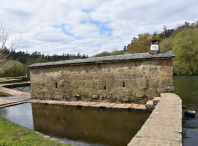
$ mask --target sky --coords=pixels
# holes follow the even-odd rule
[[[27,51],[30,53],[37,51],[42,53],[40,54],[51,55],[56,54],[61,55],[64,53],[75,54],[80,53],[81,55],[85,54],[91,56],[105,51],[122,50],[124,46],[130,45],[131,40],[139,34],[148,32],[152,34],[155,32],[162,32],[164,24],[169,29],[175,28],[177,26],[186,22],[192,23],[198,20],[198,0],[159,0],[98,0],[22,0],[0,0],[0,16],[2,28],[9,30],[12,34],[6,45],[9,48],[12,39],[20,40],[20,44],[15,51]]]

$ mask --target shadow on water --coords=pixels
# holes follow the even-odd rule
[[[77,146],[96,146],[103,145],[116,146],[127,145],[135,134],[136,134],[150,114],[146,112],[132,111],[119,111],[99,109],[80,108],[72,107],[55,106],[49,105],[33,104],[27,103],[7,108],[0,109],[0,116],[8,120],[16,123],[23,126],[57,138],[70,144]],[[3,110],[7,110],[6,111],[5,115]],[[31,116],[33,118],[30,120]]]
[[[181,97],[183,106],[184,105],[187,105],[187,109],[196,111],[196,113],[198,113],[198,76],[175,76],[174,79],[175,93]],[[198,114],[196,114],[197,115],[193,118],[183,115],[183,146],[197,146],[198,144]]]

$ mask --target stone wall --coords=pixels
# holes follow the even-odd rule
[[[31,97],[34,99],[40,99],[69,100],[97,101],[118,102],[122,102],[145,103],[149,100],[160,95],[160,93],[170,92],[174,92],[173,79],[173,64],[172,57],[167,58],[143,59],[101,63],[75,64],[70,64],[55,66],[48,66],[30,67],[31,93]]]

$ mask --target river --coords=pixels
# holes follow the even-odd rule
[[[184,105],[186,105],[188,110],[192,110],[196,111],[197,114],[198,112],[198,76],[174,76],[174,80],[175,94],[176,94],[181,97],[183,106]],[[183,146],[197,146],[198,144],[198,138],[197,140],[198,134],[198,113],[194,118],[188,117],[186,117],[183,113]],[[182,111],[185,112],[185,110]]]

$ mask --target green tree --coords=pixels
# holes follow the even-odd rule
[[[151,42],[150,42],[152,38],[152,35],[148,33],[143,33],[145,34],[140,34],[139,33],[138,38],[136,38],[134,37],[131,44],[128,46],[128,52],[131,53],[141,53],[150,52],[150,46]]]
[[[184,29],[179,33],[176,35],[173,44],[173,50],[172,50],[176,57],[175,58],[173,64],[174,68],[174,72],[177,74],[182,74],[180,75],[189,74],[187,75],[197,74],[198,66],[198,28],[196,29]]]
[[[27,73],[27,69],[21,62],[13,60],[8,60],[4,65],[3,63],[3,68],[4,70],[3,75],[6,76],[16,76],[25,75]]]
[[[173,46],[173,42],[174,40],[171,36],[170,38],[166,38],[161,41],[160,42],[159,46],[160,44],[160,51],[168,51],[166,50],[172,51]]]
[[[44,63],[44,59],[42,58],[36,58],[36,63]]]

